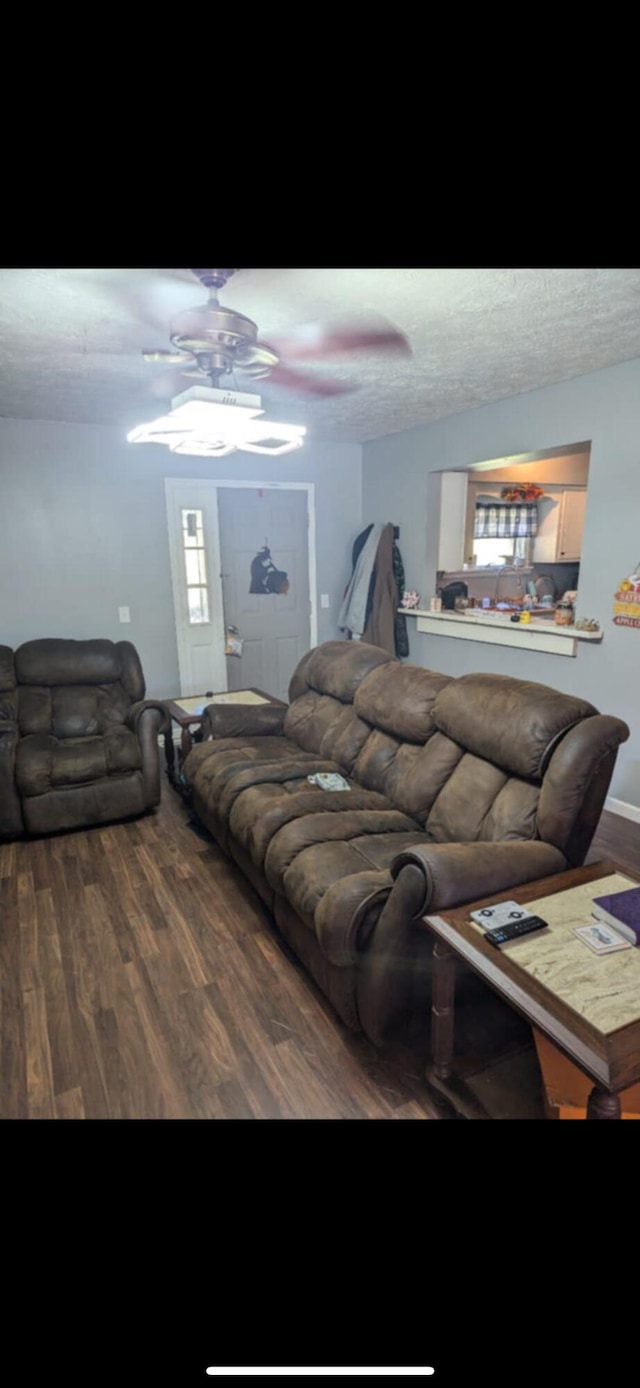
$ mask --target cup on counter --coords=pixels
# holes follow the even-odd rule
[[[430,612],[441,612],[442,608],[442,599],[439,597],[434,597],[430,599]]]

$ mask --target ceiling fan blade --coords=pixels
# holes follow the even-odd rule
[[[187,365],[192,358],[184,352],[166,350],[162,349],[152,349],[147,351],[142,352],[143,359],[147,362],[155,362],[160,361],[164,362],[168,365],[177,365],[182,364]]]
[[[195,307],[206,299],[206,292],[189,270],[109,269],[96,270],[76,270],[65,272],[71,286],[99,295],[106,305],[111,304],[122,315],[143,325],[153,334],[158,333],[166,336],[171,319],[178,313]]]
[[[206,379],[197,368],[190,369],[187,367],[182,370],[164,372],[150,384],[150,390],[153,395],[161,399],[170,399],[188,388],[193,382],[194,377],[199,379],[206,385]]]
[[[357,384],[343,382],[333,378],[315,377],[304,372],[293,370],[286,366],[279,364],[269,371],[269,382],[306,393],[328,397],[350,392],[358,388]]]
[[[406,337],[390,323],[381,318],[355,323],[334,324],[320,322],[303,325],[291,331],[289,335],[270,339],[270,345],[277,354],[289,360],[302,360],[309,361],[346,353],[371,350],[398,353],[407,356],[411,356],[411,347]]]

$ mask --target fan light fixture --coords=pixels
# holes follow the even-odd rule
[[[306,427],[271,422],[262,418],[261,398],[256,395],[226,391],[204,386],[193,386],[173,399],[170,413],[133,429],[126,435],[129,442],[166,444],[173,453],[214,457],[223,457],[237,450],[277,456],[294,451],[303,445]]]

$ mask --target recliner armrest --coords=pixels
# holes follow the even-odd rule
[[[141,753],[142,765],[141,769],[145,806],[149,809],[159,804],[161,795],[159,749],[158,738],[160,733],[171,737],[171,720],[168,708],[162,701],[142,700],[133,704],[128,711],[125,723],[134,733],[138,740]]]
[[[538,840],[523,841],[426,844],[408,848],[395,859],[391,867],[392,877],[397,878],[406,865],[420,868],[424,877],[424,897],[416,913],[417,917],[503,892],[528,882],[564,871],[570,866],[559,849]]]
[[[13,719],[0,720],[0,838],[13,837],[25,832],[20,800],[15,783],[15,754],[20,735],[18,725]]]
[[[269,705],[209,704],[204,711],[202,726],[202,732],[204,740],[246,736],[252,737],[282,735],[284,730],[284,721],[288,706]]]
[[[169,732],[171,721],[168,708],[162,701],[152,700],[140,700],[130,706],[125,719],[125,725],[138,735],[140,719],[147,713],[155,712],[157,716],[157,725],[156,730],[157,734]]]

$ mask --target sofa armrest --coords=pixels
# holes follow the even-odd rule
[[[405,866],[411,865],[420,869],[424,880],[424,895],[415,916],[449,908],[506,891],[522,884],[566,870],[569,864],[559,849],[537,840],[530,841],[480,842],[456,844],[424,844],[409,848],[395,859],[391,869],[393,877],[397,878]]]
[[[15,756],[20,735],[17,723],[11,719],[0,720],[0,838],[13,837],[24,832],[24,826],[20,801],[15,782]]]
[[[160,734],[171,737],[171,719],[167,706],[160,701],[142,700],[133,704],[128,711],[125,723],[134,733],[138,740],[141,753],[141,768],[145,808],[151,809],[159,803],[161,798],[160,761],[158,739]]]
[[[215,738],[246,737],[282,735],[287,706],[270,705],[210,704],[205,708],[202,724],[203,739]]]
[[[125,725],[138,735],[140,731],[139,726],[141,718],[148,713],[155,713],[155,718],[148,720],[154,728],[156,734],[169,733],[171,721],[167,705],[160,701],[152,700],[140,700],[130,706],[125,719]]]

